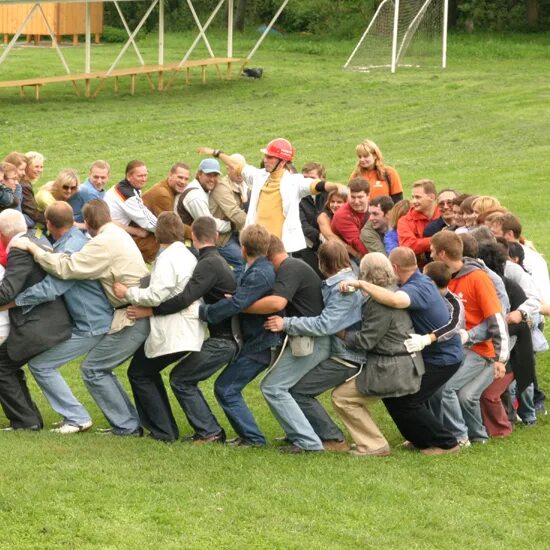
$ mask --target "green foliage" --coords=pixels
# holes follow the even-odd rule
[[[525,29],[527,25],[526,14],[525,0],[470,0],[465,2],[459,2],[458,8],[460,13],[459,22],[463,24],[469,19],[473,22],[474,28],[486,31],[496,31]]]

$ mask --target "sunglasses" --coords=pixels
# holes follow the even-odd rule
[[[73,190],[77,189],[77,186],[62,185],[62,189],[65,190]]]

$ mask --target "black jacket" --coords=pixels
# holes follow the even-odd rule
[[[26,361],[31,358],[61,342],[70,338],[73,324],[63,300],[60,296],[53,301],[35,306],[30,312],[24,315],[21,307],[15,307],[9,310],[10,326],[10,333],[6,341],[8,355],[14,361]],[[30,254],[15,248],[11,248],[8,255],[7,264],[4,278],[0,284],[0,305],[4,305],[13,301],[19,293],[41,281],[47,275],[35,261]]]
[[[226,261],[220,255],[215,246],[202,248],[199,252],[199,257],[191,278],[182,292],[163,303],[153,309],[154,315],[168,315],[181,311],[200,298],[204,298],[205,304],[213,304],[224,298],[226,294],[234,294],[236,287],[234,276]],[[209,325],[211,337],[219,337],[232,338],[231,319],[227,320],[215,325]]]

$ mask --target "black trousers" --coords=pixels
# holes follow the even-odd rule
[[[138,414],[143,427],[150,431],[155,440],[172,441],[179,439],[179,430],[171,408],[167,392],[160,372],[168,366],[178,361],[170,375],[170,384],[190,424],[201,438],[219,433],[222,429],[197,386],[199,381],[205,380],[230,361],[236,352],[236,343],[230,340],[211,338],[204,342],[200,352],[181,352],[150,358],[145,357],[143,344],[135,353],[128,370],[128,376],[131,385]]]
[[[16,429],[26,429],[30,428],[39,429],[43,427],[43,420],[40,411],[32,399],[26,382],[26,378],[23,369],[25,362],[12,361],[7,352],[7,344],[3,343],[0,347],[0,403],[5,415],[10,422],[10,426]]]
[[[457,440],[434,415],[428,405],[429,398],[454,375],[461,363],[446,366],[436,365],[425,363],[425,373],[422,378],[420,389],[417,393],[400,397],[383,399],[383,403],[403,437],[419,449],[438,447],[444,449],[449,449],[457,445]]]

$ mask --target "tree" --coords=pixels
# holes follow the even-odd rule
[[[236,11],[235,17],[234,24],[235,29],[240,32],[243,32],[245,27],[245,17],[247,4],[247,0],[237,0]]]

